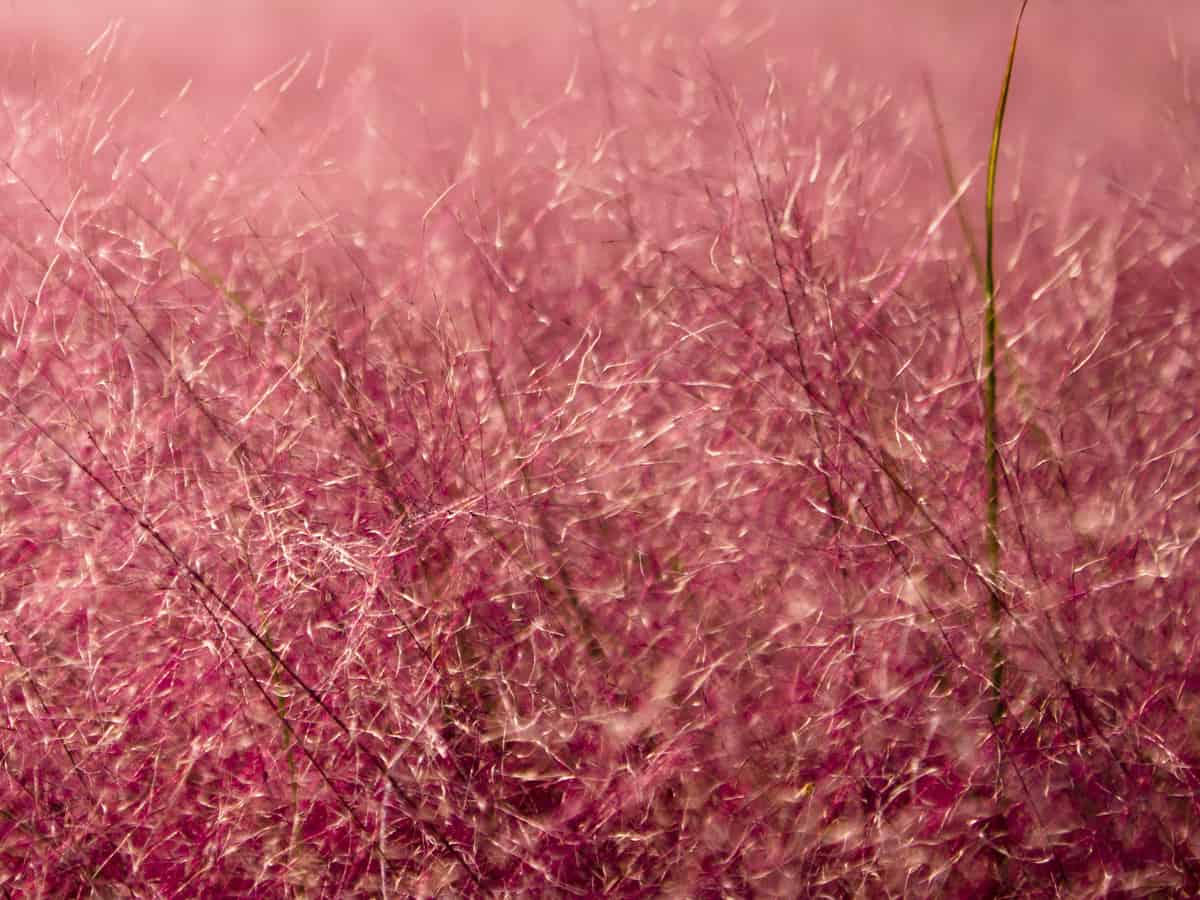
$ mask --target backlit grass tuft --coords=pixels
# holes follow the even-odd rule
[[[265,897],[986,897],[1192,896],[1200,893],[1197,812],[1197,444],[1195,103],[1187,84],[1187,10],[1154,43],[1181,63],[1152,83],[1167,117],[1115,145],[1105,123],[1141,121],[1113,97],[1072,84],[1096,128],[1073,134],[1044,106],[1059,6],[1034,5],[1017,40],[992,12],[918,6],[882,13],[898,58],[919,44],[948,66],[961,48],[940,34],[1011,34],[999,102],[949,77],[854,54],[825,15],[664,4],[555,9],[537,34],[482,11],[444,22],[432,10],[403,54],[382,29],[373,48],[334,30],[311,54],[270,60],[231,97],[185,62],[137,55],[137,34],[111,28],[88,53],[65,42],[13,59],[0,182],[0,885],[10,896]],[[1135,53],[1134,27],[1105,7],[1079,27],[1095,41],[1114,28]],[[1001,45],[984,41],[963,65],[983,80]],[[828,42],[817,59],[797,49],[800,32]],[[969,210],[983,207],[984,240],[974,241]]]

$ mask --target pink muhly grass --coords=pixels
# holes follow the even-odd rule
[[[462,61],[414,112],[405,62],[379,54],[272,64],[234,108],[156,80],[133,94],[123,36],[107,31],[89,54],[30,70],[27,85],[8,96],[0,254],[0,659],[0,884],[9,896],[545,896],[1016,897],[1189,896],[1199,892],[1196,703],[1197,390],[1194,111],[1185,69],[1170,106],[1180,150],[1154,170],[1103,145],[1072,163],[1035,138],[1052,127],[1018,103],[1001,144],[1002,100],[986,172],[986,264],[972,247],[967,184],[953,174],[966,108],[939,93],[936,121],[923,119],[919,79],[902,76],[890,88],[804,60],[753,9],[701,23],[649,8],[570,12],[568,58],[531,61],[533,42],[503,47],[428,26]],[[1004,331],[991,323],[1002,277]]]

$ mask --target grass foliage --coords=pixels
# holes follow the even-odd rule
[[[985,897],[1196,896],[1200,887],[1200,756],[1196,541],[1200,535],[1195,207],[1195,105],[1182,90],[1173,127],[1183,149],[1146,176],[1121,176],[1084,158],[1072,169],[1000,134],[1017,45],[1014,33],[986,167],[983,265],[969,235],[978,191],[957,179],[941,116],[927,117],[918,83],[879,88],[828,67],[763,57],[751,18],[718,20],[700,41],[646,10],[574,15],[573,59],[552,77],[510,78],[526,50],[462,56],[464,90],[442,83],[432,112],[401,103],[382,57],[333,74],[302,58],[256,85],[233,114],[196,113],[176,86],[129,95],[115,32],[67,70],[7,96],[0,239],[0,885],[8,896],[267,897]]]

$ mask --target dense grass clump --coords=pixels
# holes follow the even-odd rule
[[[1021,58],[1004,71],[1008,31],[971,62],[990,78],[982,107],[900,70],[891,82],[788,53],[770,18],[748,8],[700,23],[646,7],[567,14],[562,60],[530,38],[497,48],[462,33],[436,45],[452,58],[424,99],[380,51],[278,61],[231,107],[145,74],[115,29],[85,54],[61,48],[17,59],[3,148],[0,278],[0,884],[9,896],[351,896],[1002,897],[1193,896],[1200,893],[1197,565],[1200,469],[1195,143],[1200,132],[1185,65],[1164,95],[1169,147],[1154,162],[1086,132],[1070,155],[1047,118],[1020,115]],[[992,118],[1002,75],[1013,121]]]

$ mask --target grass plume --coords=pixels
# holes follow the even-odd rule
[[[1105,108],[1066,127],[1049,67],[1116,42],[1133,56],[1162,42],[1137,20],[1081,19],[1070,43],[1046,49],[1077,0],[1019,10],[994,122],[961,46],[984,46],[1003,10],[939,2],[879,10],[882,53],[861,53],[842,31],[853,15],[829,4],[605,3],[528,2],[523,22],[485,10],[405,9],[367,40],[328,10],[261,37],[253,64],[189,55],[173,32],[112,28],[76,47],[65,37],[10,57],[0,157],[0,894],[36,897],[1079,897],[1200,895],[1200,734],[1193,688],[1200,683],[1198,416],[1195,108],[1184,75],[1139,69],[1137,90],[1079,88],[1078,105]],[[1110,135],[1150,98],[1171,109],[1177,153],[1144,123],[1131,150]],[[1005,122],[1020,33],[1021,62],[1040,94]],[[950,154],[991,127],[990,154],[960,180]],[[985,226],[974,240],[964,208],[986,170]],[[1180,10],[1171,50],[1186,59],[1189,14]]]

